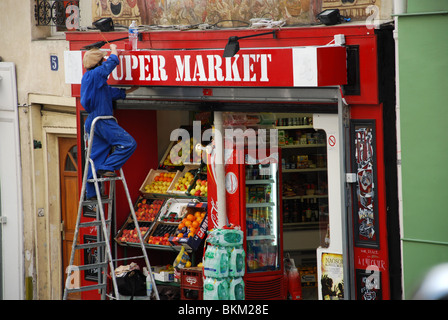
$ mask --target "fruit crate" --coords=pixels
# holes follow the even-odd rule
[[[198,165],[186,165],[182,171],[177,174],[176,175],[172,183],[168,189],[167,193],[169,194],[178,195],[182,195],[182,196],[186,195],[186,191],[188,190],[189,186],[186,186],[184,182],[183,184],[182,181],[186,176],[187,172],[190,172],[190,182],[193,183],[198,170],[199,170],[200,166]],[[184,186],[182,190],[181,184],[182,185]],[[179,188],[176,187],[179,185]]]
[[[175,164],[171,162],[170,155],[171,149],[179,142],[175,141],[171,141],[162,158],[159,164],[159,169],[167,170],[168,169],[176,169],[178,170],[183,167],[183,163]]]
[[[175,233],[175,235],[169,238],[170,242],[174,245],[180,245],[184,246],[187,250],[191,250],[195,251],[200,245],[205,238],[207,233],[208,226],[207,203],[203,202],[190,202],[187,206],[187,210],[184,218],[178,226],[178,229]],[[194,215],[198,224],[194,232],[191,232],[191,225],[187,222],[183,222],[189,215]],[[201,219],[198,219],[196,215],[197,211],[201,215]],[[180,225],[184,223],[184,227]],[[194,221],[191,221],[193,225]],[[179,235],[182,233],[182,236]]]
[[[165,203],[165,199],[147,199],[140,196],[134,205],[134,209],[138,222],[152,222],[156,221],[159,215],[161,209]],[[132,219],[131,213],[127,219]]]
[[[154,225],[145,242],[147,244],[153,246],[171,246],[169,239],[170,236],[174,234],[178,227],[177,223],[166,222],[162,222],[158,221]]]
[[[159,199],[147,199],[140,196],[137,200],[134,205],[134,209],[140,229],[143,231],[142,238],[144,242],[153,224],[157,220],[160,210],[164,204],[165,200]],[[118,232],[115,238],[116,242],[121,245],[125,245],[131,243],[138,243],[138,235],[133,220],[132,215],[130,212],[122,227]]]
[[[161,194],[167,194],[167,190],[168,190],[178,171],[172,172],[165,170],[159,170],[151,169],[142,184],[139,190],[145,198],[152,198],[156,197]],[[159,184],[158,181],[161,174],[168,174],[171,176],[167,179],[172,179],[168,181],[161,181],[160,186],[162,186],[162,182],[164,184],[162,189],[151,191],[149,187],[154,184]]]
[[[188,189],[186,193],[187,196],[202,197],[207,197],[208,188],[207,183],[207,174],[202,172],[198,172],[194,178],[193,182]],[[198,181],[202,182],[199,186],[199,189],[197,189]],[[193,193],[192,190],[196,190]],[[205,189],[201,188],[205,187]]]
[[[122,246],[130,245],[132,244],[139,243],[138,233],[134,222],[131,217],[131,219],[126,221],[122,227],[118,232],[116,237],[114,238],[117,243]],[[145,239],[151,229],[153,222],[139,222],[140,231],[142,235],[143,242],[145,242]]]
[[[195,150],[195,147],[198,142],[191,136],[189,143],[190,143],[189,158],[184,160],[184,157],[180,156],[180,162],[176,163],[173,163],[171,157],[171,151],[174,147],[178,148],[178,155],[181,154],[182,146],[185,142],[181,140],[179,141],[172,141],[169,145],[164,154],[159,164],[159,169],[165,169],[171,170],[173,169],[182,170],[181,167],[192,164],[199,164],[201,159],[200,160],[201,152]],[[201,141],[202,147],[203,145]],[[189,133],[192,134],[192,132]]]

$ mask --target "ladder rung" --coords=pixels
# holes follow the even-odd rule
[[[97,199],[96,198],[91,200],[86,200],[82,201],[82,204],[83,206],[88,205],[97,205],[98,203]],[[112,203],[112,200],[114,199],[103,199],[99,200],[104,204],[105,203]]]
[[[103,240],[102,242],[93,242],[81,244],[77,244],[75,248],[78,249],[86,249],[98,247],[103,246],[107,245],[106,244]]]
[[[86,227],[99,226],[103,223],[101,221],[95,220],[96,221],[84,222],[79,224],[80,229],[81,228]],[[111,222],[111,220],[109,219],[104,221],[106,222],[106,224]]]
[[[98,262],[100,263],[95,263],[84,265],[74,266],[79,270],[87,270],[96,268],[100,268],[107,267],[108,265],[108,263],[104,262]]]
[[[87,182],[92,182],[99,181],[97,182],[111,181],[122,180],[122,177],[118,176],[114,177],[102,178],[97,178],[96,181],[93,177],[93,179],[87,179]]]
[[[75,292],[92,291],[90,290],[104,289],[106,288],[106,284],[97,284],[95,285],[91,285],[82,287],[74,288],[66,288],[67,292],[71,293]]]

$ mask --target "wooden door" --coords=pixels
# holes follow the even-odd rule
[[[77,143],[76,138],[58,138],[59,154],[60,190],[61,188],[61,212],[62,238],[63,280],[64,278],[63,289],[65,288],[66,270],[67,266],[69,265],[76,222],[79,200],[78,183],[77,172],[78,168],[77,161]],[[81,293],[71,293],[67,298],[71,300],[77,300],[81,299]],[[79,250],[77,250],[73,265],[80,265],[80,259]]]

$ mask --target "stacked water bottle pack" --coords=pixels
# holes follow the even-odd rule
[[[225,227],[221,229],[214,229],[210,231],[206,241],[206,250],[204,256],[204,276],[205,278],[203,286],[204,289],[203,300],[244,300],[245,296],[244,291],[244,283],[243,278],[245,271],[245,252],[243,248],[243,232],[237,227]]]

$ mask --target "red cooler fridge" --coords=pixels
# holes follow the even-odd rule
[[[240,226],[244,232],[244,247],[246,254],[246,270],[244,278],[245,286],[245,300],[268,300],[285,298],[285,289],[283,271],[283,256],[281,206],[282,201],[280,188],[281,166],[278,165],[281,158],[277,150],[258,150],[235,147],[224,151],[225,169],[226,207],[228,223]],[[209,162],[209,166],[213,165],[213,161]]]

